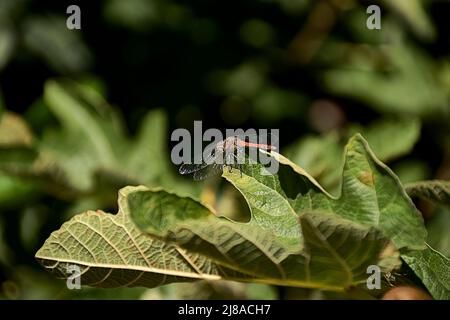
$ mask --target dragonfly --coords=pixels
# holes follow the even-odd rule
[[[257,140],[247,139],[248,137],[244,138],[240,136],[231,136],[217,143],[209,154],[203,160],[201,164],[191,164],[186,163],[181,165],[178,172],[183,175],[193,174],[194,180],[203,180],[209,177],[223,172],[224,167],[228,167],[229,172],[232,172],[233,168],[238,168],[242,178],[242,161],[244,156],[245,148],[255,148],[265,150],[267,151],[276,150],[275,145],[252,142]],[[270,138],[274,139],[273,134]]]

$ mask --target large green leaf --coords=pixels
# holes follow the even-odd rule
[[[349,219],[365,224],[374,225],[385,232],[394,243],[398,249],[404,248],[401,256],[409,265],[414,263],[413,269],[434,297],[438,299],[450,295],[447,285],[443,285],[441,275],[443,270],[447,270],[448,261],[440,253],[426,249],[425,241],[427,236],[422,217],[406,193],[400,182],[393,172],[376,158],[365,141],[359,134],[350,140],[347,149],[343,175],[342,188],[340,197],[325,196],[326,192],[305,172],[280,155],[276,156],[280,162],[289,165],[297,172],[306,177],[309,182],[308,199],[299,198],[307,203],[307,207],[316,210],[330,210]],[[445,199],[445,183],[439,182],[420,188],[422,194],[427,194],[429,198],[442,201]],[[432,266],[425,268],[430,262],[432,260]],[[437,282],[433,277],[441,280]],[[375,221],[370,219],[376,217]]]
[[[200,280],[216,280],[224,278],[231,279],[238,278],[237,273],[216,265],[198,254],[189,253],[179,247],[148,236],[139,231],[129,217],[127,205],[127,197],[129,192],[143,189],[127,187],[119,192],[119,213],[114,215],[99,211],[89,211],[78,215],[62,225],[61,229],[52,233],[43,246],[36,254],[36,259],[47,269],[60,278],[67,278],[70,274],[67,269],[69,265],[79,265],[82,276],[80,284],[98,287],[144,286],[149,288],[173,282]],[[246,279],[245,275],[239,278]]]
[[[410,196],[417,196],[424,199],[438,203],[446,205],[450,205],[450,181],[438,180],[431,180],[429,181],[421,181],[407,184],[405,187],[406,190]]]
[[[252,276],[255,281],[283,285],[318,288],[334,290],[342,290],[364,282],[367,277],[366,266],[378,263],[382,251],[388,242],[375,228],[368,228],[335,216],[310,212],[302,214],[299,219],[303,236],[303,245],[294,245],[294,240],[299,238],[299,234],[279,234],[279,224],[272,229],[263,223],[252,219],[260,213],[255,213],[249,223],[237,223],[223,217],[218,217],[206,207],[190,198],[182,197],[160,190],[139,190],[128,195],[129,208],[133,219],[140,228],[151,235],[162,238],[169,242],[174,242],[189,251],[196,252],[221,265]],[[355,246],[355,242],[361,245]]]
[[[341,192],[339,196],[333,196],[326,192],[309,174],[286,158],[272,151],[273,156],[282,164],[278,176],[252,175],[253,184],[261,184],[274,189],[281,185],[286,198],[291,202],[295,212],[300,213],[305,210],[316,210],[335,214],[364,225],[377,227],[391,238],[397,248],[407,247],[411,249],[424,249],[427,234],[422,217],[404,190],[399,180],[389,168],[377,159],[362,136],[358,134],[353,137],[346,146],[345,158],[342,179]],[[246,188],[245,179],[240,179],[238,174],[231,174],[225,173],[224,176],[240,189],[245,198],[249,196],[241,190]],[[257,173],[260,170],[252,170]]]
[[[428,246],[426,249],[419,251],[409,251],[402,254],[402,257],[411,268],[422,281],[435,299],[441,299],[450,300],[450,260],[435,250]]]
[[[368,265],[377,263],[387,241],[375,228],[367,228],[336,217],[314,213],[306,213],[299,218],[305,239],[304,250],[288,251],[272,233],[257,226],[250,226],[215,216],[209,209],[191,198],[181,197],[162,190],[149,190],[143,187],[128,187],[120,191],[118,215],[113,215],[98,211],[89,211],[74,217],[51,235],[36,255],[39,262],[58,277],[67,278],[67,266],[78,265],[82,273],[81,284],[99,287],[138,286],[152,287],[173,282],[181,282],[205,279],[214,280],[223,279],[311,287],[334,290],[341,290],[363,283],[367,277],[366,270]],[[153,231],[153,237],[139,231],[130,219],[129,212],[134,214],[139,225]]]

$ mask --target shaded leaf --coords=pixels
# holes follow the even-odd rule
[[[404,185],[408,183],[427,179],[430,175],[430,169],[426,163],[422,161],[418,160],[413,160],[407,159],[409,160],[404,160],[398,163],[393,166],[393,170],[400,179]]]
[[[32,198],[32,194],[36,191],[32,184],[27,181],[23,181],[17,178],[7,176],[0,172],[0,208],[8,207],[15,208],[20,204],[23,204],[24,199],[28,199]]]
[[[290,160],[303,168],[326,188],[334,191],[338,187],[341,176],[342,160],[342,155],[343,143],[336,132],[332,132],[325,135],[317,136],[308,136],[291,145],[285,153]],[[366,138],[370,146],[377,158],[384,162],[393,160],[410,152],[419,138],[421,125],[419,120],[413,118],[401,119],[392,119],[388,118],[378,120],[365,127],[358,125],[352,125],[345,135],[349,136],[359,132]]]
[[[4,144],[7,148],[0,153],[0,168],[7,174],[38,182],[43,190],[54,195],[67,199],[89,198],[91,203],[98,203],[98,207],[113,206],[115,202],[115,193],[122,187],[128,185],[145,184],[151,186],[172,186],[177,191],[192,195],[197,195],[199,188],[173,174],[167,154],[166,138],[167,122],[165,113],[160,110],[152,110],[144,118],[136,140],[132,140],[126,133],[121,119],[116,112],[97,91],[90,87],[66,80],[48,80],[44,89],[45,104],[59,122],[59,127],[46,128],[41,138],[30,146],[31,132],[27,141],[23,142],[25,123],[21,118],[13,117],[8,112],[0,127],[0,133],[3,127],[6,133],[0,137],[0,149]],[[19,143],[27,145],[18,147],[10,145]],[[7,146],[5,138],[9,141]]]
[[[341,172],[340,169],[342,166],[342,151],[343,147],[337,134],[331,133],[323,136],[307,136],[289,147],[286,152],[286,155],[291,161],[300,166],[312,176],[316,179],[326,188],[332,190],[336,189],[338,186]]]
[[[360,132],[366,139],[376,156],[381,160],[385,162],[389,161],[406,154],[410,152],[417,141],[419,139],[421,126],[419,120],[412,118],[404,118],[400,119],[382,119],[371,124],[366,128],[360,128]]]
[[[89,97],[85,88],[73,83],[70,86],[63,82],[47,81],[44,92],[44,98],[52,111],[60,120],[67,132],[67,137],[63,140],[65,144],[68,138],[79,139],[86,148],[92,149],[93,156],[90,156],[104,166],[113,165],[115,160],[113,140],[108,139],[108,136],[105,131],[106,124],[113,122],[109,117],[112,113],[106,109],[107,116],[101,117],[93,113],[93,106],[83,102],[83,98]],[[116,132],[113,136],[119,140],[114,142],[118,144],[121,140]]]
[[[7,64],[10,60],[13,54],[14,50],[14,46],[16,41],[14,33],[12,29],[4,25],[2,20],[2,24],[0,24],[0,70],[2,70],[4,66],[8,65]]]
[[[90,64],[92,59],[92,55],[88,48],[84,43],[79,33],[73,32],[66,27],[66,20],[64,16],[51,15],[43,16],[34,15],[25,20],[23,27],[23,38],[25,48],[42,58],[52,69],[60,73],[80,72],[86,70]]]
[[[450,258],[450,209],[447,207],[438,207],[430,221],[427,222],[428,238],[428,243],[431,247],[435,249],[444,255],[448,258]]]
[[[359,100],[378,111],[387,114],[393,114],[414,115],[426,118],[431,117],[442,119],[448,117],[448,104],[446,90],[428,70],[433,69],[433,64],[430,58],[412,46],[400,42],[384,47],[382,52],[373,51],[375,55],[379,55],[384,65],[389,64],[385,69],[380,68],[376,60],[362,52],[355,51],[351,58],[355,62],[345,62],[324,73],[324,81],[327,88],[334,93]]]
[[[140,176],[143,181],[149,182],[158,179],[161,172],[166,172],[170,160],[167,157],[168,151],[166,147],[166,136],[167,118],[164,112],[160,110],[149,111],[142,122],[139,132],[127,157],[126,166],[129,172],[131,172],[136,176]],[[151,158],[152,164],[151,166],[147,165]]]
[[[407,192],[410,196],[416,196],[433,202],[440,203],[446,205],[450,205],[450,181],[438,180],[429,180],[427,181],[422,181],[406,184],[405,188]]]

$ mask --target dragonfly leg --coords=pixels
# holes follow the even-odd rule
[[[240,160],[239,157],[239,153],[238,155],[234,154],[233,155],[234,159],[235,157],[236,163],[236,168],[239,170],[240,174],[241,179],[242,177],[242,163],[238,160]],[[239,149],[238,150],[239,152]]]
[[[228,167],[228,172],[231,173],[232,173],[234,161],[234,154],[230,152],[229,151],[226,155],[226,164]]]

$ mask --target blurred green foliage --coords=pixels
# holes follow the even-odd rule
[[[404,183],[427,179],[450,179],[450,37],[448,26],[449,3],[441,0],[358,1],[354,0],[259,0],[237,1],[109,0],[81,3],[82,28],[79,32],[65,28],[67,2],[61,1],[1,0],[0,5],[0,297],[9,299],[32,298],[177,298],[189,291],[196,297],[284,298],[294,296],[286,289],[229,284],[220,289],[203,284],[189,284],[190,289],[176,285],[153,290],[127,289],[115,291],[84,289],[78,292],[68,291],[63,283],[46,274],[33,259],[34,253],[48,236],[70,217],[87,209],[115,210],[117,190],[126,185],[160,186],[199,198],[213,206],[219,206],[234,218],[246,218],[245,201],[222,182],[214,180],[199,184],[180,177],[170,159],[170,132],[177,127],[191,128],[194,120],[203,119],[206,127],[280,128],[281,152],[303,167],[332,192],[338,192],[344,142],[354,133],[359,131],[366,137],[376,154],[394,170]],[[449,208],[414,199],[423,213],[428,226],[430,244],[449,257]],[[382,7],[382,30],[369,30],[365,27],[367,6],[374,3]]]

